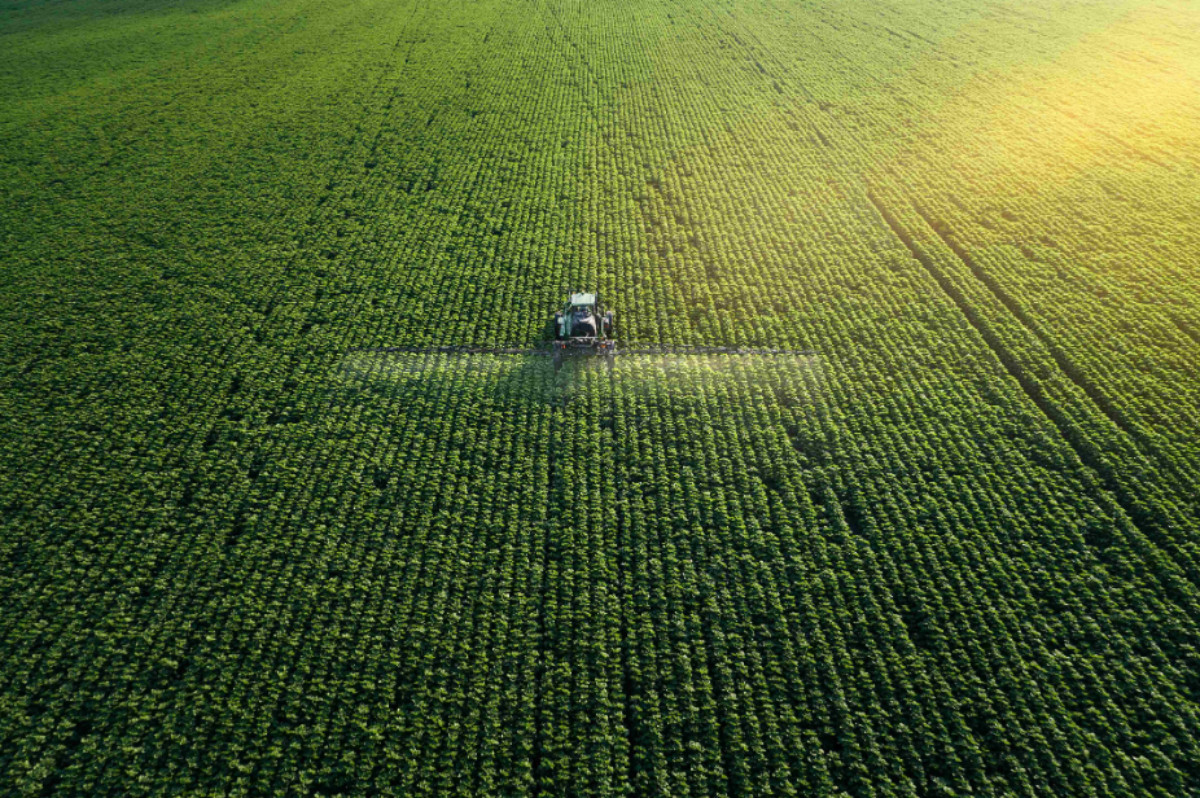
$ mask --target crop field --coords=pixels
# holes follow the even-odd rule
[[[1200,795],[1200,5],[1167,0],[4,0],[0,23],[0,794],[19,796],[1141,796]],[[385,351],[385,347],[537,347],[572,288],[602,293],[623,345],[753,348],[757,354],[641,354],[553,363],[539,355]]]

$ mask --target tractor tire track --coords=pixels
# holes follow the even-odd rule
[[[992,327],[954,282],[914,240],[895,216],[873,191],[868,190],[866,197],[896,237],[950,299],[1032,403],[1053,426],[1086,470],[1094,497],[1111,512],[1117,511],[1116,517],[1127,522],[1139,537],[1154,545],[1154,550],[1141,549],[1139,553],[1157,560],[1156,551],[1169,558],[1169,565],[1158,573],[1172,588],[1173,598],[1182,606],[1196,611],[1195,585],[1200,584],[1200,567],[1186,551],[1182,551],[1168,533],[1177,523],[1155,502],[1148,504],[1136,495],[1095,443],[1089,439],[1047,393],[1041,382],[1031,375],[1026,366],[999,337]],[[1183,585],[1176,583],[1180,575],[1191,584]]]
[[[1020,304],[1001,286],[997,280],[975,261],[967,250],[947,232],[946,225],[935,218],[918,203],[913,201],[913,209],[962,264],[1031,335],[1042,344],[1053,360],[1059,371],[1081,391],[1110,423],[1123,433],[1141,455],[1168,469],[1173,479],[1185,486],[1187,491],[1194,494],[1200,489],[1193,478],[1176,467],[1171,453],[1162,451],[1145,429],[1113,404],[1111,400],[1068,356],[1049,335],[1045,333]]]

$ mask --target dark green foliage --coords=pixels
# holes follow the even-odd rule
[[[1195,10],[1181,3],[1007,4],[701,2],[93,2],[9,4],[0,21],[0,794],[22,795],[329,795],[1178,796],[1200,792],[1200,476],[1194,100]],[[569,288],[601,291],[626,341],[817,349],[818,357],[632,356],[603,365],[510,356],[380,355],[354,350],[392,345],[535,344]],[[1133,108],[1112,86],[1158,99]]]

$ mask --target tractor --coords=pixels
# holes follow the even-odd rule
[[[554,362],[557,369],[565,356],[580,354],[602,354],[611,359],[616,352],[616,342],[613,337],[613,312],[605,310],[597,293],[572,293],[563,309],[555,313],[553,318],[555,338],[553,345]]]

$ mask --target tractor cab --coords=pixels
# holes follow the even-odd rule
[[[612,338],[613,328],[613,312],[605,311],[599,296],[594,293],[572,293],[563,309],[554,314],[555,339],[554,352],[556,369],[560,364],[562,356],[570,354],[604,354],[610,356],[615,352],[616,341]]]
[[[560,341],[598,342],[610,337],[612,333],[613,314],[609,312],[605,313],[597,295],[593,293],[572,293],[565,307],[555,314],[555,338]]]

